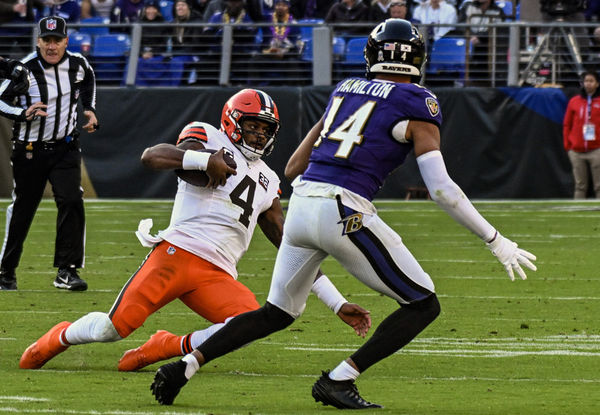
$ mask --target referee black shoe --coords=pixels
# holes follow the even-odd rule
[[[75,268],[60,268],[57,275],[55,281],[54,279],[53,285],[58,288],[65,289],[73,291],[83,291],[87,290],[87,284],[84,280],[80,278]]]
[[[0,270],[0,291],[13,291],[17,290],[16,276],[14,271]]]
[[[188,380],[185,375],[187,364],[184,360],[180,360],[175,362],[169,363],[162,366],[158,369],[155,375],[154,380],[150,387],[151,391],[157,401],[162,405],[172,405],[181,388],[186,384]]]
[[[366,401],[361,397],[353,380],[337,381],[330,379],[329,375],[329,371],[323,371],[321,376],[315,383],[312,388],[312,395],[316,402],[321,402],[325,405],[330,405],[340,409],[372,409],[381,408],[383,406]]]

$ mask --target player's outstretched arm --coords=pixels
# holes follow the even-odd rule
[[[284,173],[286,178],[291,181],[292,181],[299,175],[303,174],[309,163],[309,158],[315,143],[319,137],[323,127],[323,118],[321,118],[311,129],[307,134],[301,143],[291,156],[286,165]]]
[[[475,208],[457,184],[449,177],[439,148],[440,136],[438,127],[430,123],[415,121],[410,121],[407,134],[413,141],[418,165],[424,181],[433,200],[449,214],[452,218],[478,236],[485,242],[491,251],[503,265],[510,278],[514,281],[514,271],[516,271],[522,279],[526,279],[526,275],[521,266],[523,265],[528,268],[535,271],[537,267],[531,262],[537,259],[534,255],[518,247],[516,243],[501,235]]]

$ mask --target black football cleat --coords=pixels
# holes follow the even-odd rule
[[[370,409],[381,408],[383,406],[366,401],[360,396],[354,381],[350,380],[340,381],[331,380],[329,376],[329,371],[323,371],[321,376],[315,383],[312,388],[312,395],[316,402],[321,402],[325,405],[330,405],[340,409]]]
[[[181,388],[186,384],[188,380],[185,376],[185,372],[187,364],[184,360],[180,360],[175,362],[169,363],[162,366],[158,369],[155,375],[154,380],[150,387],[151,391],[157,401],[162,405],[172,405]]]
[[[67,268],[60,268],[54,281],[53,284],[56,288],[66,289],[72,291],[83,291],[87,290],[88,286],[86,282],[82,279],[80,277],[76,269],[71,267]]]
[[[0,291],[12,291],[17,290],[17,285],[15,271],[0,270]]]

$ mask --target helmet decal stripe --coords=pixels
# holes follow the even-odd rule
[[[273,111],[273,102],[269,95],[268,95],[264,92],[260,90],[256,90],[260,99],[262,109],[266,110],[272,113]]]

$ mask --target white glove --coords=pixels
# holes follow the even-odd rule
[[[524,281],[527,277],[521,266],[521,264],[534,271],[538,268],[529,260],[536,260],[536,256],[527,251],[520,249],[516,243],[504,237],[498,232],[495,238],[492,242],[486,244],[492,253],[504,266],[511,280],[514,281],[514,269]]]

